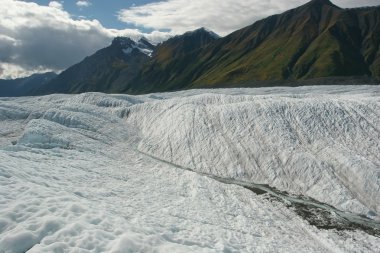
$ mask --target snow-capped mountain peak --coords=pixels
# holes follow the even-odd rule
[[[113,39],[112,44],[114,46],[118,46],[123,48],[127,48],[136,43],[135,41],[128,37],[117,37]]]
[[[113,40],[112,44],[117,46],[121,48],[124,53],[128,55],[132,53],[135,49],[136,50],[150,57],[151,57],[154,49],[154,47],[147,39],[143,37],[136,41],[128,37],[117,37]]]
[[[137,43],[137,49],[141,52],[151,57],[155,47],[144,37],[142,37]]]

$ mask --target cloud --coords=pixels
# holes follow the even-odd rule
[[[93,4],[89,1],[83,0],[79,1],[77,1],[76,4],[78,7],[88,7],[92,5]]]
[[[51,2],[46,6],[42,6],[32,2],[8,0],[0,0],[1,7],[0,12],[0,78],[12,78],[30,75],[32,73],[50,71],[60,71],[80,61],[85,57],[110,44],[111,40],[117,36],[127,36],[137,39],[144,36],[153,41],[158,42],[169,37],[170,34],[155,31],[149,34],[145,34],[136,29],[129,29],[121,30],[104,28],[99,21],[95,20],[79,19],[75,19],[68,13]]]
[[[61,3],[57,1],[50,1],[49,3],[49,7],[51,7],[59,9],[63,9],[63,7],[62,3]]]
[[[10,63],[0,63],[0,75],[2,79],[12,79],[27,76],[29,76],[35,73],[44,73],[48,72],[57,71],[57,70],[49,68],[45,68],[41,66],[32,68],[25,68],[19,65],[14,64]]]
[[[206,0],[194,0],[190,1],[186,0],[168,0],[137,6],[133,6],[127,9],[123,9],[118,13],[118,17],[121,21],[138,26],[156,29],[170,29],[174,33],[178,34],[201,27],[206,27],[221,35],[225,35],[233,31],[253,23],[258,20],[273,14],[276,14],[308,2],[308,0],[289,0],[285,1],[281,0],[261,1],[263,0],[242,0],[238,1],[234,0]],[[378,0],[357,1],[351,0],[335,0],[334,3],[343,7],[351,7],[367,5],[379,5]]]
[[[360,0],[362,1],[354,0],[336,0],[331,2],[343,8],[351,8],[367,6],[375,6],[380,5],[380,4],[379,0]]]

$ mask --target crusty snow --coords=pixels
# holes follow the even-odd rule
[[[380,205],[380,93],[378,86],[319,86],[321,87],[198,90],[137,96],[88,93],[77,95],[53,95],[41,97],[0,98],[0,253],[37,252],[314,252],[380,252],[380,238],[361,231],[329,230],[319,229],[311,225],[283,202],[270,199],[267,194],[259,195],[238,185],[225,184],[204,175],[255,183],[266,184],[294,195],[302,194],[348,212],[361,214],[379,221]]]

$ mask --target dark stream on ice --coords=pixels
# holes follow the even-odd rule
[[[339,231],[346,230],[359,230],[380,238],[380,223],[364,216],[339,210],[332,206],[318,201],[312,198],[300,195],[298,196],[293,196],[289,193],[277,190],[267,185],[257,185],[249,183],[239,182],[232,180],[232,184],[240,185],[254,192],[259,195],[262,194],[268,194],[269,200],[274,200],[282,202],[289,208],[293,209],[298,215],[304,219],[311,225],[313,225],[320,229],[335,229]],[[228,183],[229,180],[220,180],[220,182]]]
[[[180,166],[155,157],[145,153],[138,151],[140,153],[151,158],[178,168],[196,173],[200,175],[208,177],[225,184],[229,184],[238,185],[250,190],[258,195],[267,194],[269,201],[279,201],[285,204],[289,208],[293,210],[301,217],[307,221],[311,225],[315,226],[320,229],[334,229],[340,231],[347,230],[351,231],[356,230],[362,231],[374,236],[380,237],[380,222],[370,219],[365,216],[339,210],[332,206],[318,201],[312,198],[300,195],[292,195],[284,191],[281,191],[269,186],[270,185],[257,184],[230,179],[223,178],[208,174],[198,172],[191,169],[182,167]]]

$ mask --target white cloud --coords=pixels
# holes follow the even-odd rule
[[[50,1],[49,3],[49,7],[60,9],[63,9],[63,6],[61,2],[55,1]]]
[[[281,0],[261,1],[263,0],[242,0],[238,1],[234,0],[194,0],[190,1],[186,0],[167,0],[138,6],[134,6],[120,11],[118,16],[121,21],[143,27],[157,29],[169,29],[178,34],[201,27],[206,27],[221,35],[225,35],[235,30],[251,24],[260,19],[270,15],[280,13],[291,8],[296,7],[309,1],[307,0],[289,0],[285,1]],[[356,1],[352,0],[337,0],[333,3],[343,7],[351,7],[367,5],[379,5],[379,0]]]
[[[256,0],[244,0],[240,1],[232,0],[210,0],[206,1],[202,0],[168,0],[144,5],[131,7],[119,12],[119,19],[124,22],[149,28],[160,29],[170,29],[175,33],[181,33],[201,27],[206,27],[221,35],[225,35],[237,29],[241,28],[269,15],[280,12],[285,9],[299,5],[303,1],[297,0],[290,0],[285,2],[281,0],[268,1]]]
[[[92,5],[93,4],[89,1],[83,0],[79,1],[77,1],[76,4],[78,7],[88,7]]]
[[[113,37],[120,36],[128,36],[136,39],[143,36],[156,42],[162,41],[162,39],[168,38],[169,33],[153,32],[149,34],[144,34],[136,29],[129,29],[121,30],[104,28],[98,20],[75,19],[68,13],[62,9],[56,6],[52,7],[50,2],[49,6],[42,6],[32,2],[5,0],[0,0],[0,41],[0,78],[18,77],[30,75],[31,73],[49,71],[60,71],[80,61],[85,57],[92,54],[97,50],[110,44]]]
[[[26,68],[16,64],[0,62],[0,75],[2,79],[13,79],[26,76],[29,76],[35,73],[44,73],[53,71],[57,71],[57,70],[44,67],[40,66],[41,67]]]

